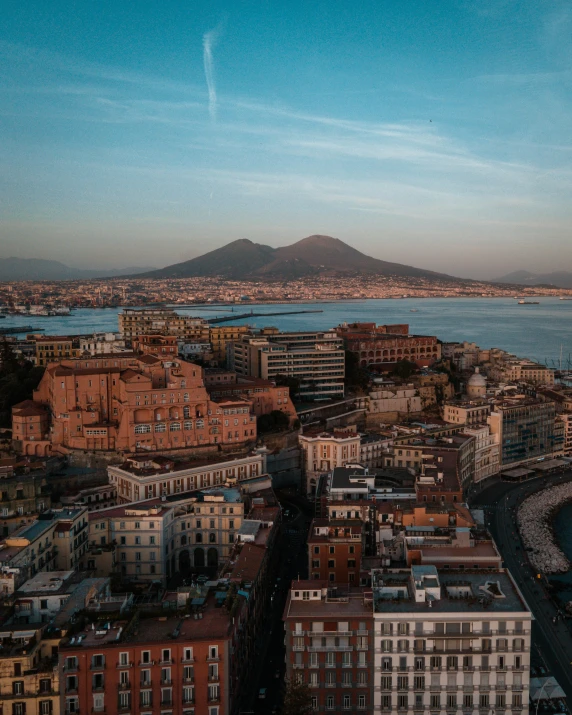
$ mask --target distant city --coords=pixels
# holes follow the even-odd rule
[[[5,425],[1,447],[0,585],[5,611],[0,694],[31,712],[144,712],[154,704],[198,714],[433,711],[493,708],[508,712],[568,712],[566,699],[572,691],[570,613],[559,579],[571,566],[551,528],[552,518],[572,497],[572,371],[566,363],[557,369],[502,350],[412,332],[406,323],[345,322],[326,330],[257,329],[138,303],[120,310],[115,333],[4,335],[0,353],[1,418]],[[44,284],[68,292],[57,301],[40,292],[30,304],[20,298],[36,284],[4,285],[5,311],[62,318],[74,296],[112,304],[130,283],[111,282]],[[218,300],[245,302],[241,282],[219,286]],[[167,301],[167,285],[177,295],[173,280],[138,279]],[[332,286],[339,278],[299,279],[302,286]],[[316,297],[288,286],[293,302]],[[183,281],[215,288],[216,279],[190,278]],[[268,283],[267,297],[278,296],[279,286]],[[345,278],[356,289],[364,278]]]

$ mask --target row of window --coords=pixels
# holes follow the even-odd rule
[[[484,693],[479,695],[478,700],[471,694],[464,694],[460,702],[456,694],[447,694],[445,706],[449,709],[457,709],[458,707],[471,708],[471,709],[477,705],[480,709],[488,708],[492,705],[498,708],[504,708],[508,705],[505,693],[497,693],[494,701],[490,698],[489,694]],[[412,706],[415,709],[424,709],[424,696],[421,692],[414,695],[413,703],[408,695],[404,694],[397,695],[397,709],[402,710],[406,710]],[[381,700],[381,709],[384,711],[390,711],[395,709],[390,695],[382,695]],[[436,709],[441,709],[443,704],[441,695],[430,694],[430,698],[429,707]],[[519,693],[512,693],[512,708],[522,708],[522,695]]]
[[[91,669],[104,668],[106,664],[106,656],[103,654],[93,654],[91,660]],[[131,667],[133,664],[131,660],[131,654],[128,652],[119,652],[117,666]],[[155,665],[151,658],[151,651],[145,650],[139,652],[139,665]],[[64,670],[71,671],[78,669],[78,660],[77,656],[68,656],[65,660]],[[193,647],[184,647],[182,658],[183,662],[191,662],[195,661]],[[171,649],[161,649],[161,664],[172,663],[172,653]],[[212,645],[208,647],[208,660],[217,660],[219,656],[218,646]]]
[[[491,621],[480,621],[475,624],[471,622],[434,622],[432,632],[436,634],[468,634],[474,631],[484,633],[492,633],[495,629],[491,627]],[[392,623],[394,622],[381,622],[380,627],[382,635],[391,635],[395,633],[399,635],[409,635],[412,631],[416,634],[426,634],[431,631],[426,629],[426,624],[422,622],[417,622],[413,631],[410,623],[406,622]],[[496,625],[497,634],[524,633],[524,621],[514,621],[514,629],[508,630],[508,621],[498,621]]]
[[[445,651],[472,650],[474,646],[475,639],[434,639],[432,647],[428,648],[426,639],[415,639],[412,644],[406,639],[394,641],[387,639],[381,640],[380,647],[382,652],[408,652],[411,650],[418,652],[424,652],[428,650],[447,652]],[[523,652],[525,647],[525,642],[524,638],[513,638],[510,650],[517,652]],[[506,638],[498,638],[495,642],[495,650],[508,652],[510,641]],[[492,652],[493,639],[481,639],[480,644],[481,650],[485,652]]]

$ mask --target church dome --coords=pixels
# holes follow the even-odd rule
[[[468,381],[468,386],[475,387],[486,387],[486,380],[484,376],[480,372],[479,367],[475,367],[475,372]]]

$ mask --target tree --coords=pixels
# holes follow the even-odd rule
[[[15,354],[10,343],[4,338],[0,343],[0,426],[11,426],[11,408],[16,404],[27,399],[31,399],[33,395],[33,390],[37,388],[44,371],[43,367],[34,366],[30,361],[20,359]]]
[[[413,374],[418,371],[417,365],[414,363],[407,360],[401,360],[397,362],[392,374],[403,379],[407,379]]]
[[[354,352],[347,350],[345,352],[345,383],[348,388],[356,388],[364,390],[369,386],[369,375],[366,369],[362,368],[359,363],[359,358]]]
[[[274,410],[267,414],[261,415],[257,420],[257,429],[258,433],[262,433],[274,431],[282,431],[288,429],[289,425],[289,419],[286,414],[279,410]]]
[[[284,386],[289,388],[289,392],[290,396],[293,400],[298,397],[300,388],[300,380],[295,377],[283,374],[279,374],[275,376],[274,380],[277,386]]]
[[[291,680],[287,680],[283,706],[281,711],[281,715],[310,715],[314,712],[312,706],[312,698],[310,690],[307,684],[295,677]]]

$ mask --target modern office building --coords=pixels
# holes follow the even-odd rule
[[[553,402],[541,402],[527,398],[519,399],[514,398],[501,401],[494,405],[490,418],[491,433],[498,436],[500,447],[500,461],[502,466],[522,464],[551,455],[558,450],[555,434],[555,406]]]
[[[239,375],[248,375],[274,381],[278,377],[294,378],[299,382],[298,399],[303,400],[322,400],[344,397],[345,353],[341,341],[334,332],[288,333],[280,333],[273,329],[263,329],[257,336],[247,335],[232,344],[230,355],[231,368]]]

